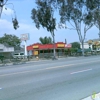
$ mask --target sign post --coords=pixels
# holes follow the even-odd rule
[[[24,54],[27,58],[27,40],[29,40],[29,34],[27,33],[25,34],[21,34],[21,40],[24,41]]]
[[[28,42],[24,41],[24,46],[25,44],[24,48],[25,46],[25,56],[27,56],[27,43]]]

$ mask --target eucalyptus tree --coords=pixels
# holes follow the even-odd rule
[[[59,4],[59,13],[61,17],[60,18],[61,23],[65,24],[66,25],[67,23],[71,23],[69,24],[73,27],[70,29],[72,29],[76,30],[79,37],[80,42],[82,45],[82,53],[84,57],[84,43],[86,36],[87,31],[94,25],[93,16],[94,11],[94,7],[91,7],[95,5],[91,3],[94,3],[94,0],[60,0],[58,4]]]
[[[42,27],[47,29],[47,31],[51,33],[53,39],[53,43],[54,49],[53,47],[54,51],[54,55],[53,59],[56,59],[55,46],[55,36],[54,31],[56,28],[56,18],[54,18],[54,10],[52,4],[54,2],[49,2],[52,0],[36,0],[37,8],[33,8],[31,13],[31,17],[36,26],[36,28],[38,28],[39,29],[42,25]]]
[[[41,26],[46,28],[47,30],[47,31],[51,32],[51,33],[53,37],[53,41],[54,39],[54,31],[56,28],[56,18],[54,18],[54,13],[55,11],[59,11],[60,20],[60,24],[63,24],[68,25],[68,23],[73,27],[69,28],[72,29],[76,30],[79,37],[80,42],[82,45],[82,53],[84,57],[84,43],[86,36],[87,31],[94,25],[94,12],[96,8],[96,5],[98,0],[36,0],[37,9],[33,8],[32,12],[31,15],[32,13],[32,18],[35,23],[36,26],[39,30],[40,26]]]
[[[14,14],[15,14],[15,18],[12,18],[12,20],[13,26],[15,30],[18,28],[19,28],[18,22],[15,11],[14,6],[12,3],[8,3],[7,4],[8,0],[0,0],[0,17],[1,19],[2,12],[5,5],[9,5],[9,4],[13,6]],[[8,9],[6,8],[5,8],[6,10]]]
[[[94,12],[94,23],[99,30],[99,34],[98,32],[99,38],[99,42],[100,40],[100,0],[95,0],[95,4],[94,9],[95,7]]]
[[[3,8],[3,7],[7,2],[9,0],[6,0],[4,3],[4,0],[0,0],[0,19],[1,17],[2,12]]]

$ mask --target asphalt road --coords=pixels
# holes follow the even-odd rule
[[[94,92],[98,93],[99,91],[100,93],[100,56],[90,56],[92,57],[87,57],[69,58],[61,59],[53,61],[52,60],[46,61],[33,62],[31,63],[20,65],[0,67],[0,100],[80,100],[90,95]]]

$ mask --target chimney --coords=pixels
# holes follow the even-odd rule
[[[67,40],[65,38],[65,44],[67,44]]]

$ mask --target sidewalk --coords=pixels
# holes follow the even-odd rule
[[[28,63],[36,62],[43,61],[48,61],[53,59],[32,59],[28,61],[28,59],[25,59],[21,61],[10,62],[12,61],[8,62],[0,63],[0,67],[13,65],[18,65]]]
[[[86,98],[82,99],[83,100],[100,100],[100,93],[96,94],[95,93],[90,96]]]
[[[28,61],[28,58],[26,61],[26,59],[22,61],[16,62],[18,61],[12,62],[11,61],[9,62],[0,63],[0,67],[3,66],[16,65],[22,64],[35,62],[44,61],[50,61],[51,60],[52,62],[52,59],[48,59],[42,58],[38,59],[34,58],[35,59],[32,59]],[[59,57],[61,58],[57,58],[57,60],[66,59],[72,59],[77,57]]]

